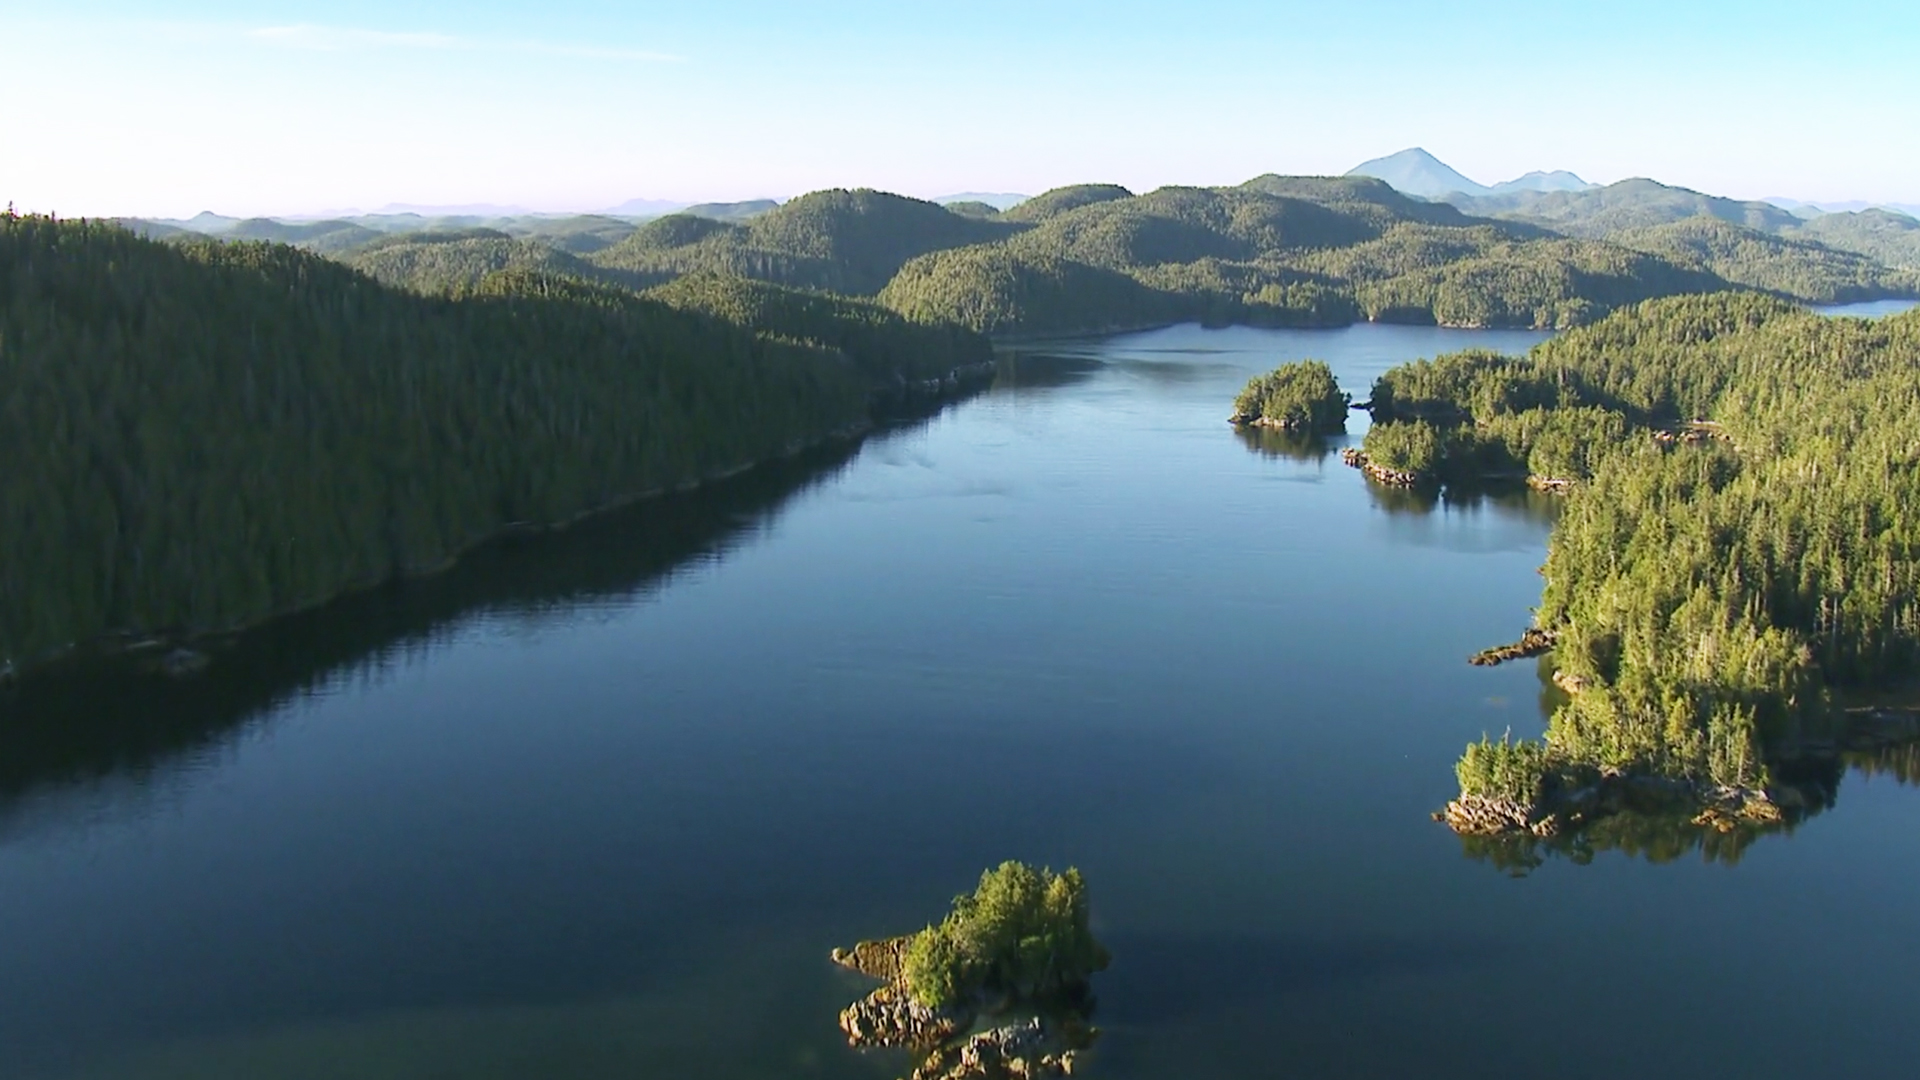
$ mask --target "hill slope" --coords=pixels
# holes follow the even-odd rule
[[[111,631],[142,633],[225,629],[326,600],[349,588],[443,564],[475,541],[513,522],[560,522],[629,496],[733,469],[866,421],[870,381],[839,352],[773,340],[720,318],[590,284],[516,270],[484,276],[458,301],[399,290],[292,247],[256,243],[176,245],[148,241],[108,224],[0,216],[0,457],[0,666],[14,665]]]
[[[624,241],[592,256],[594,265],[629,272],[644,280],[662,281],[700,271],[735,274],[783,284],[859,296],[875,295],[907,260],[926,253],[1001,238],[1012,230],[1000,222],[955,214],[931,202],[863,189],[820,191],[798,198],[740,224],[680,215],[654,221]]]

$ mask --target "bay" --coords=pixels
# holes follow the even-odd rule
[[[1244,380],[1287,359],[1323,358],[1356,398],[1391,364],[1470,346],[1520,351],[1542,335],[1363,325],[1333,332],[1183,328],[1011,349],[993,391],[918,423],[548,536],[492,545],[446,575],[355,597],[230,643],[202,675],[174,681],[125,663],[54,672],[6,692],[0,707],[0,1039],[17,1075],[36,1077],[888,1077],[903,1059],[848,1051],[833,1017],[866,987],[826,961],[830,947],[923,926],[987,866],[1012,858],[1083,869],[1114,967],[1096,981],[1103,1035],[1088,1074],[1103,1077],[1791,1076],[1898,1073],[1916,1049],[1900,1007],[1915,989],[1917,801],[1890,776],[1846,778],[1835,808],[1723,860],[1695,848],[1547,862],[1518,877],[1475,857],[1428,815],[1453,793],[1452,762],[1471,738],[1541,730],[1543,681],[1531,663],[1475,670],[1464,659],[1526,626],[1554,504],[1531,494],[1436,500],[1371,486],[1326,444],[1236,434],[1224,421]]]

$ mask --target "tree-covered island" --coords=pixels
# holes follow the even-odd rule
[[[1237,398],[1230,423],[1274,428],[1299,434],[1324,435],[1344,432],[1351,398],[1339,389],[1331,370],[1324,362],[1309,360],[1284,364],[1266,375],[1253,378]]]
[[[834,949],[835,962],[885,984],[843,1011],[839,1022],[852,1047],[909,1047],[917,1057],[911,1080],[1000,1080],[1007,1077],[1061,1076],[1071,1072],[1077,1055],[1092,1043],[1090,977],[1109,964],[1108,952],[1092,937],[1085,883],[1076,869],[1057,874],[1014,861],[984,872],[974,892],[956,897],[951,912],[939,923],[902,937],[861,942],[850,950]]]
[[[1722,294],[1647,302],[1538,346],[1523,359],[1468,352],[1393,368],[1376,383],[1364,459],[1410,483],[1470,483],[1489,476],[1527,475],[1566,494],[1550,545],[1535,626],[1511,655],[1545,653],[1561,697],[1542,740],[1485,739],[1467,748],[1456,769],[1461,791],[1443,817],[1460,833],[1553,835],[1615,816],[1677,817],[1694,832],[1783,828],[1827,802],[1841,757],[1905,744],[1920,736],[1920,721],[1910,709],[1847,707],[1859,691],[1902,685],[1920,662],[1920,398],[1920,311],[1878,321],[1823,317],[1762,295]]]

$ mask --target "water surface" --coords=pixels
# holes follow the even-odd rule
[[[1243,381],[1285,359],[1324,358],[1357,397],[1392,363],[1474,345],[1520,351],[1540,335],[1368,326],[1321,332],[1180,329],[1019,350],[991,392],[918,425],[544,538],[494,546],[441,577],[364,595],[233,643],[196,679],[96,668],[30,681],[0,702],[0,1039],[15,1075],[43,1078],[887,1077],[902,1061],[846,1050],[833,1017],[866,987],[825,960],[831,946],[923,926],[986,866],[1010,858],[1084,869],[1115,966],[1103,977],[1094,1077],[1786,1077],[1904,1074],[1918,1050],[1906,1006],[1920,987],[1920,802],[1889,776],[1846,780],[1835,808],[1725,864],[1688,849],[1663,864],[1614,852],[1513,877],[1475,858],[1427,815],[1453,793],[1452,762],[1482,732],[1538,733],[1542,681],[1530,664],[1474,670],[1465,657],[1524,628],[1554,508],[1536,496],[1437,501],[1371,487],[1323,445],[1236,435],[1224,421]]]

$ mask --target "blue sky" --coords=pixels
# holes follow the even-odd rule
[[[1639,175],[1732,196],[1920,202],[1920,4],[1642,3],[1558,5],[1506,2],[1041,2],[638,2],[183,2],[0,1],[0,97],[10,108],[0,147],[0,201],[67,214],[297,213],[409,203],[498,203],[554,210],[602,208],[635,197],[723,200],[865,185],[929,197],[964,190],[1034,192],[1065,183],[1108,180],[1136,188],[1238,182],[1261,172],[1340,173],[1364,159],[1420,144],[1473,178],[1491,182],[1537,168],[1569,168],[1598,183]]]

